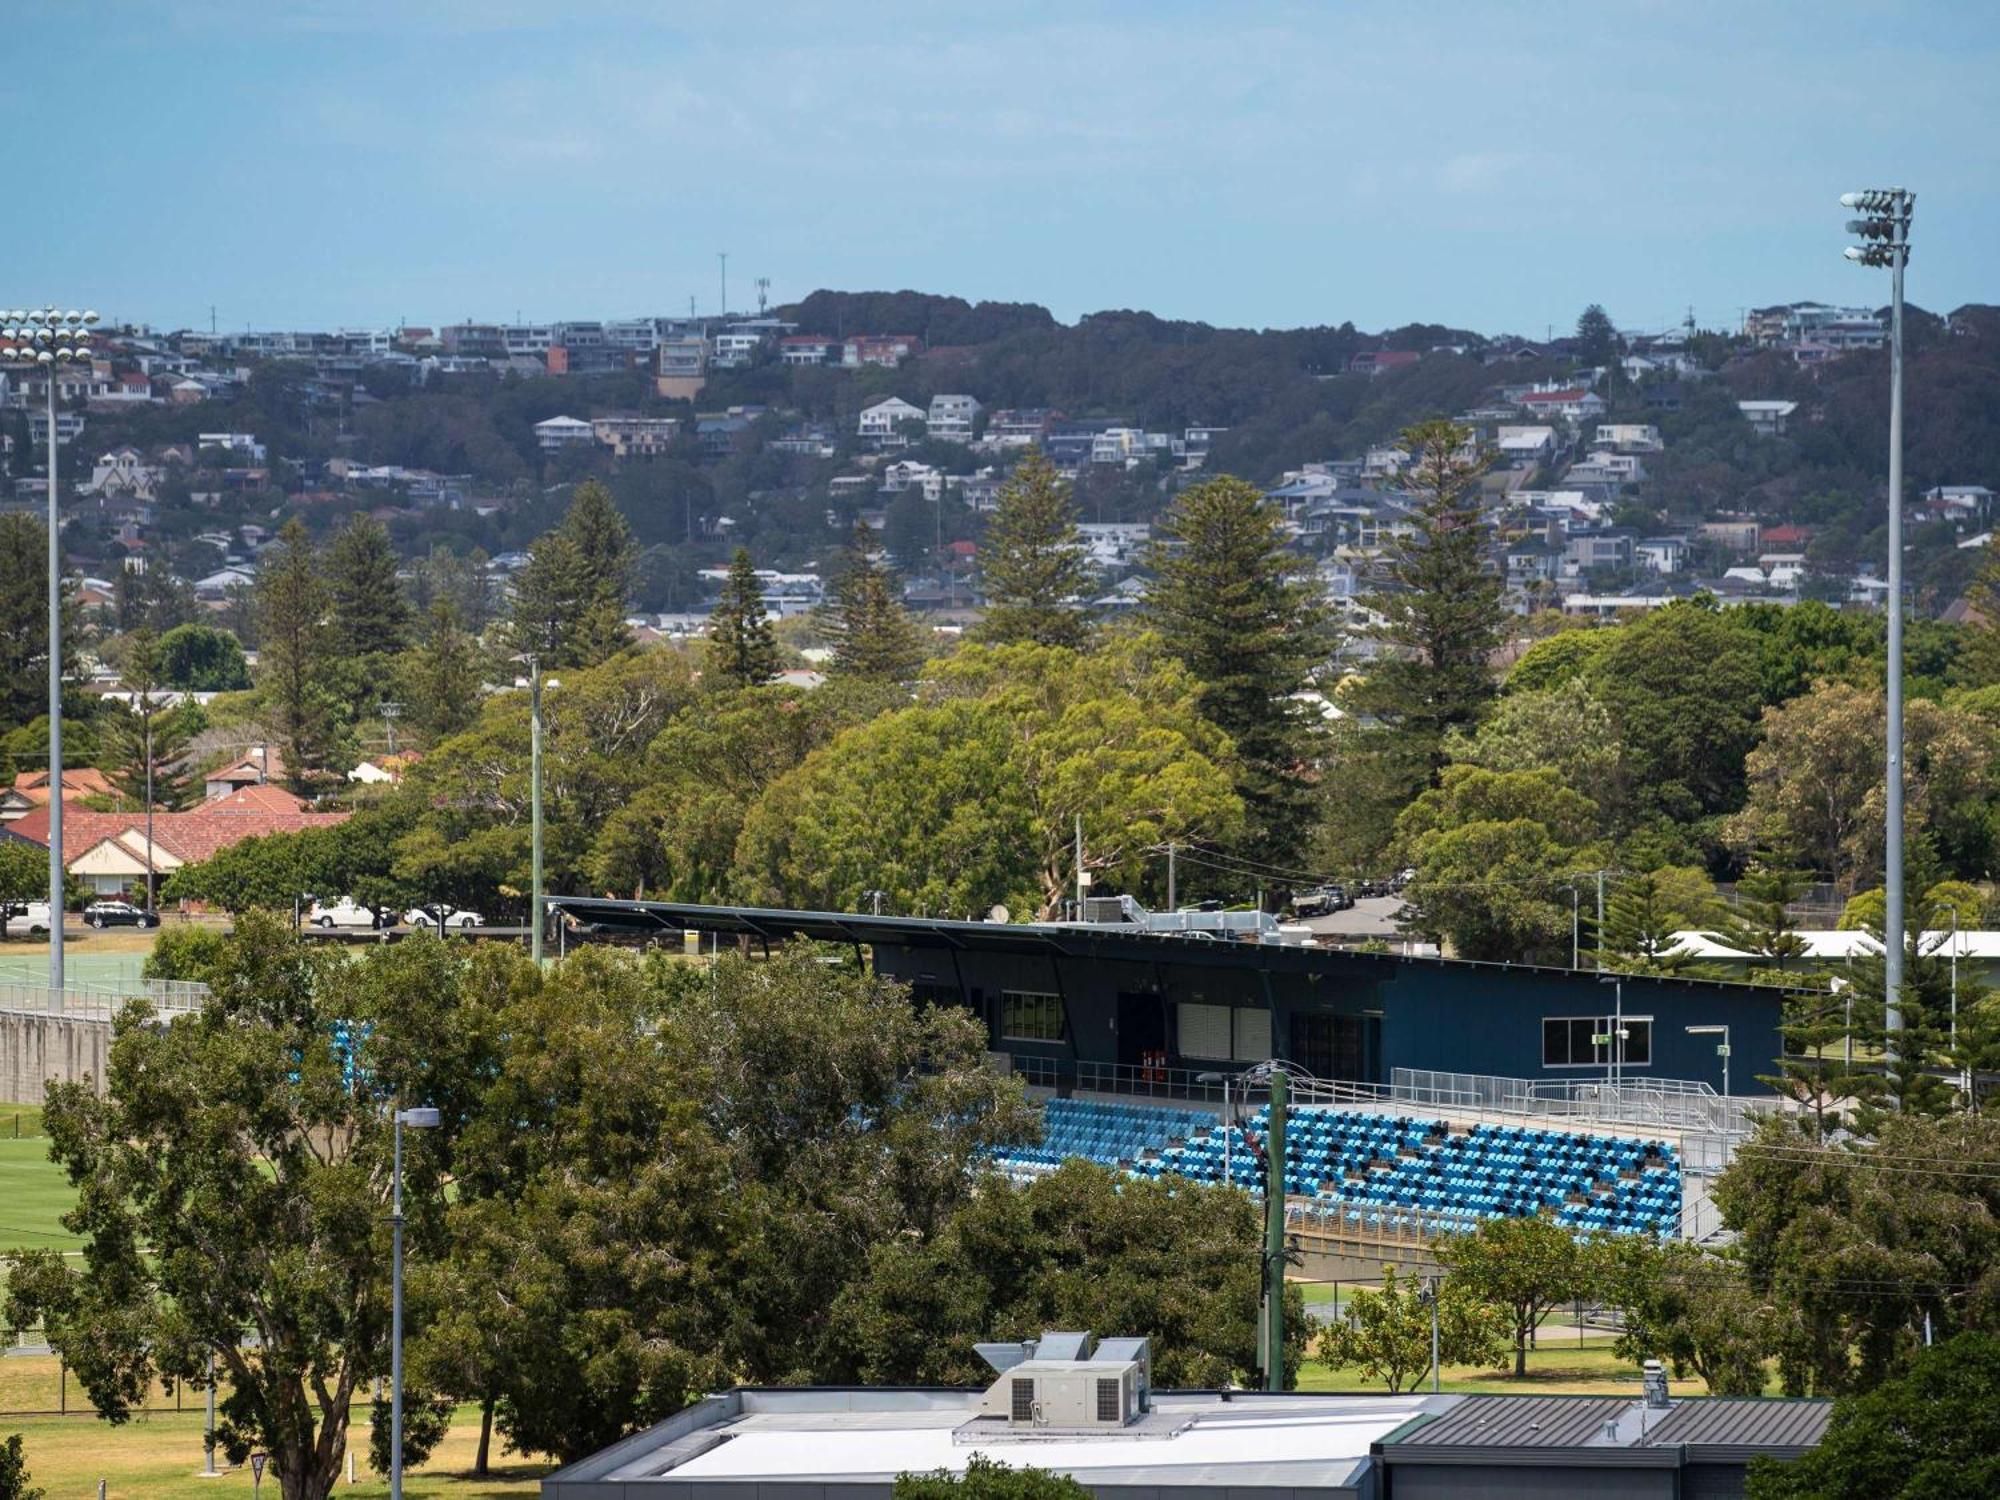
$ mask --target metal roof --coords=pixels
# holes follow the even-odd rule
[[[945,918],[882,916],[860,913],[623,900],[575,896],[549,896],[546,904],[606,930],[642,935],[694,930],[748,936],[772,943],[796,937],[849,944],[1109,958],[1121,957],[1235,968],[1248,963],[1277,970],[1321,973],[1364,970],[1392,973],[1408,967],[1575,977],[1584,972],[1558,966],[1474,961],[1426,955],[1387,954],[1304,945],[1192,939],[1181,934],[1140,931],[1128,924],[1048,923],[1003,923]],[[1618,975],[1608,970],[1602,975],[1638,987],[1746,989],[1743,983],[1682,976]],[[1779,985],[1747,986],[1775,1002],[1785,991]]]
[[[1820,1442],[1831,1414],[1831,1404],[1825,1400],[1754,1398],[1700,1398],[1679,1401],[1671,1412],[1652,1426],[1647,1440],[1654,1444],[1683,1444],[1693,1447],[1746,1448],[1764,1452],[1803,1451]]]
[[[1415,1424],[1383,1441],[1385,1447],[1567,1448],[1584,1446],[1601,1434],[1605,1423],[1627,1413],[1633,1402],[1627,1397],[1602,1397],[1489,1395],[1468,1397],[1448,1411]]]

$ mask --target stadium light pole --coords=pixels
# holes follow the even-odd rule
[[[390,1500],[402,1500],[403,1454],[402,1421],[403,1273],[402,1134],[405,1124],[414,1129],[436,1128],[440,1121],[440,1111],[429,1106],[395,1110],[392,1180],[392,1390],[390,1468]]]
[[[90,356],[88,328],[99,320],[96,311],[59,310],[51,305],[40,309],[12,309],[0,314],[0,358],[36,363],[47,377],[47,586],[48,632],[50,837],[49,870],[50,944],[48,979],[52,1007],[61,1008],[64,982],[63,901],[65,868],[63,849],[62,675],[59,484],[58,373],[63,364]]]
[[[545,683],[540,670],[539,659],[535,653],[522,653],[513,658],[527,665],[531,706],[531,959],[539,969],[543,957],[545,916],[544,903],[543,812],[543,725],[542,696]],[[558,679],[547,679],[546,687],[560,687]]]
[[[1900,187],[1845,193],[1839,203],[1865,216],[1848,221],[1847,230],[1863,241],[1844,250],[1846,259],[1870,268],[1889,268],[1892,272],[1889,428],[1886,713],[1885,938],[1885,1027],[1888,1059],[1895,1059],[1896,1035],[1902,1028],[1901,1000],[1907,940],[1904,915],[1903,624],[1902,551],[1903,299],[1914,194]]]

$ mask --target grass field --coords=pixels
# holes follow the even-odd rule
[[[0,1435],[20,1431],[32,1482],[47,1491],[47,1500],[94,1500],[98,1479],[105,1479],[107,1500],[175,1500],[251,1494],[252,1477],[247,1466],[216,1479],[201,1478],[203,1414],[193,1411],[140,1418],[118,1429],[89,1418],[0,1419]],[[478,1409],[462,1408],[447,1439],[424,1467],[405,1475],[405,1492],[409,1500],[504,1500],[539,1494],[539,1478],[550,1467],[543,1463],[526,1464],[500,1455],[495,1438],[494,1474],[480,1481],[469,1477],[478,1435]],[[351,1434],[357,1445],[358,1483],[351,1488],[342,1482],[335,1493],[361,1500],[387,1495],[387,1479],[370,1474],[364,1461],[368,1415],[359,1407]]]
[[[58,1219],[73,1203],[75,1194],[61,1169],[47,1159],[48,1141],[40,1135],[39,1111],[19,1110],[20,1138],[13,1136],[17,1116],[15,1106],[0,1107],[0,1252],[34,1248],[72,1249],[82,1242],[62,1227]]]

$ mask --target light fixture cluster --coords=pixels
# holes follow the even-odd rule
[[[1840,200],[1842,207],[1862,212],[1866,216],[1848,221],[1848,232],[1861,238],[1864,243],[1845,249],[1844,256],[1851,261],[1869,267],[1907,266],[1909,258],[1909,233],[1915,195],[1902,188],[1867,190],[1843,194]]]
[[[46,364],[88,358],[90,353],[88,328],[99,320],[96,311],[61,310],[52,306],[41,309],[0,309],[0,359]]]

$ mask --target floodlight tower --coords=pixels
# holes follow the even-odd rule
[[[1886,711],[1885,950],[1885,1029],[1891,1058],[1902,1026],[1901,999],[1906,947],[1904,873],[1902,456],[1904,273],[1909,257],[1914,194],[1900,188],[1843,193],[1840,204],[1865,216],[1848,221],[1847,229],[1863,242],[1845,249],[1845,258],[1863,266],[1892,270],[1890,353],[1891,384],[1889,433]]]
[[[99,320],[96,311],[60,310],[51,305],[40,309],[16,309],[0,312],[0,358],[37,364],[47,379],[47,565],[50,823],[49,828],[49,909],[50,951],[48,979],[52,1007],[61,1007],[64,983],[63,902],[65,864],[63,855],[62,668],[58,449],[58,376],[63,364],[90,357],[88,328]]]

